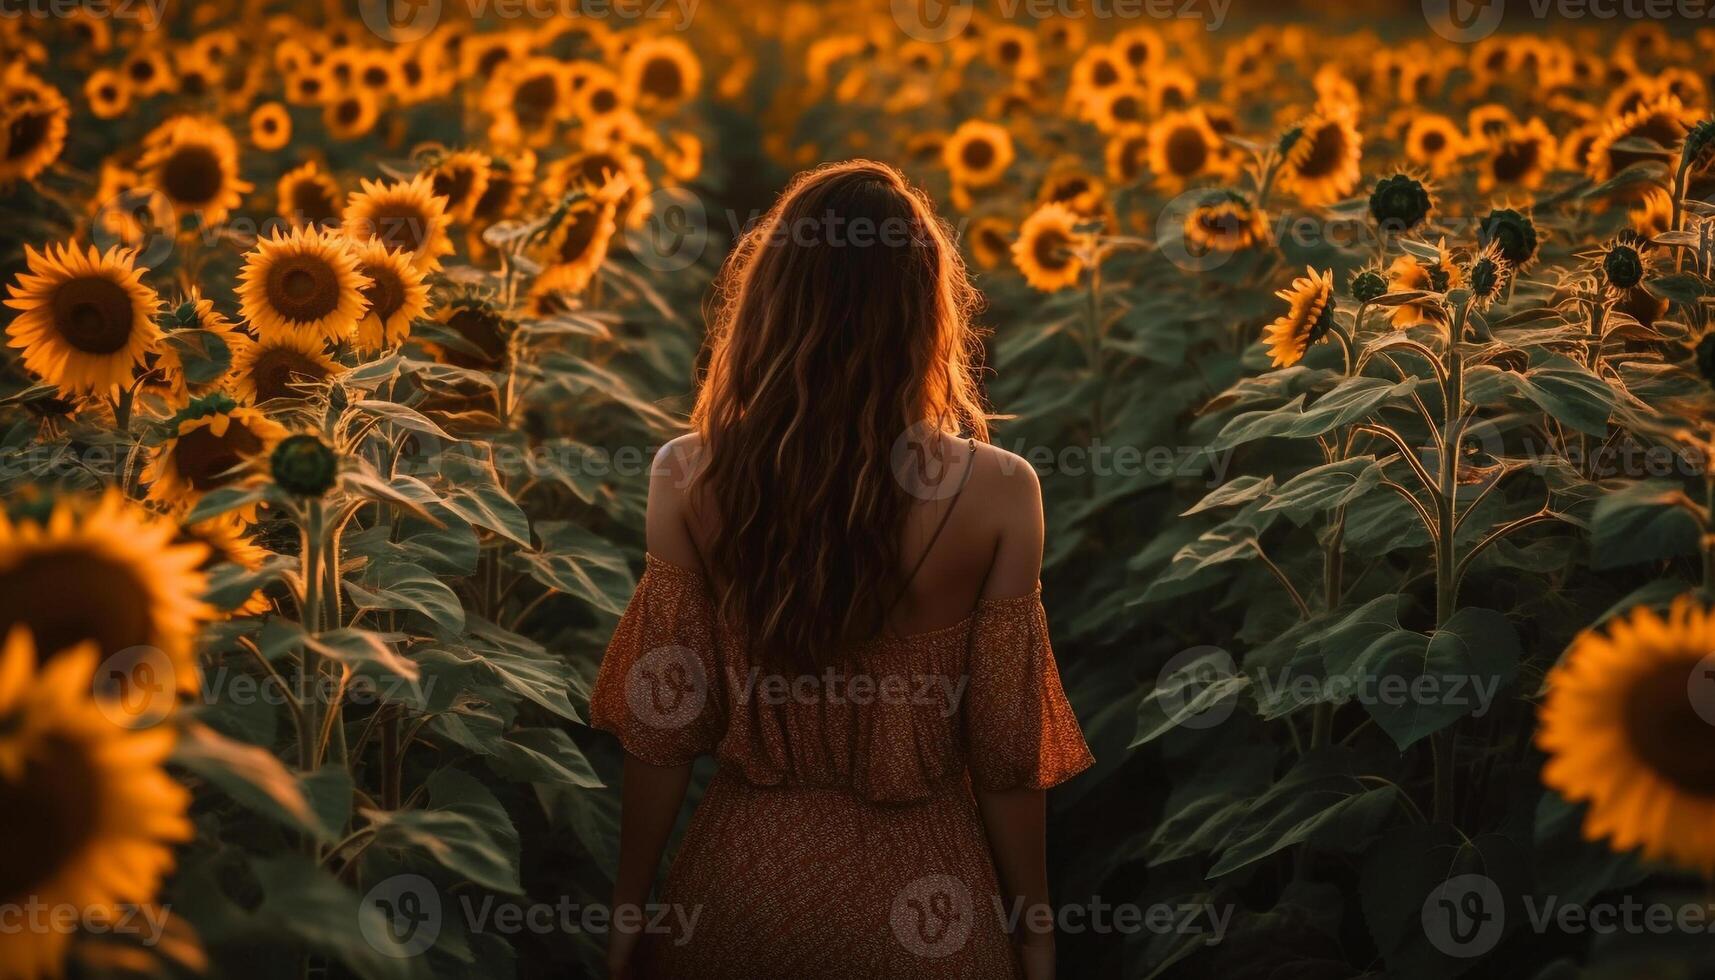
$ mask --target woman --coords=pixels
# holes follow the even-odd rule
[[[968,318],[975,299],[954,246],[924,197],[883,164],[850,161],[800,177],[729,259],[691,432],[662,449],[649,488],[646,571],[605,656],[592,698],[592,723],[619,736],[626,753],[610,974],[638,978],[1051,978],[1054,934],[1046,889],[1044,792],[1093,762],[1059,683],[1037,585],[1044,536],[1039,485],[1026,462],[989,444],[972,365],[978,348]],[[719,762],[658,898],[670,915],[626,918],[648,902],[662,853],[687,790],[692,759],[709,753]]]

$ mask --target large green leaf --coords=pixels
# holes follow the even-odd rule
[[[1337,745],[1307,753],[1288,773],[1247,804],[1208,876],[1214,878],[1230,873],[1294,845],[1305,843],[1346,851],[1359,850],[1396,807],[1396,790],[1391,786],[1372,786],[1359,779],[1356,754]]]
[[[370,820],[375,832],[375,845],[383,848],[406,849],[423,854],[448,871],[484,888],[514,894],[523,893],[518,877],[519,839],[509,815],[490,791],[473,777],[454,769],[444,769],[431,776],[427,783],[429,802],[426,809],[387,811],[364,810],[363,815]]]
[[[1267,500],[1262,506],[1263,511],[1282,511],[1296,524],[1302,526],[1317,514],[1341,506],[1371,490],[1379,483],[1383,475],[1373,456],[1359,456],[1326,464],[1300,473],[1267,495]]]
[[[1600,499],[1593,510],[1591,541],[1594,567],[1604,569],[1686,555],[1696,554],[1699,546],[1700,531],[1688,498],[1679,484],[1664,480],[1650,480],[1627,486]]]

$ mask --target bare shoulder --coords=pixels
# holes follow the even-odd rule
[[[648,550],[658,558],[687,567],[696,567],[700,561],[689,527],[688,491],[702,463],[702,440],[697,433],[688,433],[667,442],[656,453],[650,473],[646,529]]]
[[[1035,588],[1039,578],[1044,537],[1042,494],[1038,475],[1030,463],[1021,456],[991,444],[978,444],[968,493],[973,492],[982,507],[995,539],[994,559],[983,592],[983,598],[1003,598],[1028,594]]]

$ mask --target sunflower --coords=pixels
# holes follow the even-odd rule
[[[160,304],[156,292],[141,281],[142,271],[134,266],[132,254],[115,246],[102,253],[90,246],[86,251],[69,242],[38,252],[26,244],[25,255],[29,271],[19,275],[5,304],[19,313],[7,328],[8,345],[21,349],[25,368],[68,393],[105,393],[111,386],[129,384],[133,371],[157,346],[162,334],[152,319]]]
[[[25,628],[8,631],[0,648],[0,831],[17,844],[0,873],[0,901],[17,910],[29,902],[51,910],[76,909],[80,918],[114,921],[126,910],[152,903],[175,862],[172,844],[190,841],[195,831],[188,815],[191,793],[169,776],[164,767],[174,746],[176,728],[133,724],[115,714],[133,703],[123,697],[91,697],[98,676],[98,653],[88,645],[43,653],[45,641],[35,641]],[[7,965],[8,975],[29,979],[61,976],[75,933],[63,928],[11,928],[0,934],[0,961]]]
[[[1669,159],[1676,153],[1695,119],[1675,95],[1662,95],[1618,118],[1611,120],[1605,130],[1591,145],[1587,161],[1589,177],[1604,182],[1632,165],[1643,161]],[[1630,143],[1635,140],[1647,140],[1662,148],[1657,151],[1631,148]]]
[[[1296,278],[1289,288],[1278,291],[1276,295],[1289,303],[1289,310],[1264,328],[1263,338],[1274,367],[1289,367],[1299,362],[1311,346],[1325,336],[1334,323],[1333,281],[1331,271],[1320,273],[1307,267],[1307,276]]]
[[[1218,173],[1224,169],[1221,140],[1210,125],[1205,114],[1197,109],[1167,112],[1151,126],[1147,137],[1149,164],[1157,187],[1167,193],[1177,193],[1199,178]]]
[[[1195,255],[1213,252],[1237,252],[1254,247],[1268,239],[1267,217],[1246,197],[1234,191],[1223,190],[1212,193],[1185,217],[1183,232]]]
[[[701,84],[702,68],[696,56],[684,41],[669,36],[639,41],[625,53],[621,69],[625,84],[635,103],[643,108],[663,112],[670,111],[695,96]]]
[[[363,288],[370,282],[358,269],[351,243],[338,233],[311,226],[297,228],[283,236],[277,228],[270,238],[257,240],[255,248],[245,256],[237,290],[243,316],[264,340],[283,333],[336,341],[348,339],[364,310]]]
[[[1361,138],[1356,127],[1354,109],[1345,105],[1323,105],[1281,139],[1282,158],[1278,180],[1283,188],[1295,193],[1304,204],[1314,207],[1331,204],[1349,195],[1356,186],[1360,176]]]
[[[549,170],[544,182],[544,194],[553,201],[574,190],[617,203],[618,212],[626,223],[634,225],[647,215],[643,208],[634,206],[645,199],[652,189],[641,158],[630,152],[616,148],[612,149],[588,149],[556,161]]]
[[[198,330],[217,335],[226,346],[229,355],[235,353],[248,339],[237,326],[215,308],[212,300],[202,296],[198,288],[192,287],[184,297],[174,305],[163,318],[173,330]],[[183,404],[191,397],[205,394],[219,387],[230,369],[220,377],[199,382],[192,381],[187,377],[180,351],[171,343],[163,339],[153,360],[153,370],[160,384],[166,388],[175,403]]]
[[[1421,291],[1442,294],[1463,283],[1463,271],[1452,259],[1443,239],[1438,248],[1438,258],[1433,262],[1423,261],[1408,255],[1398,256],[1387,269],[1389,292],[1412,292]],[[1446,322],[1446,312],[1439,299],[1427,298],[1422,300],[1400,304],[1392,310],[1390,318],[1393,325],[1400,329],[1422,324],[1441,324]]]
[[[277,150],[290,143],[292,132],[291,118],[283,104],[276,102],[267,102],[257,107],[250,115],[251,142],[258,150],[269,151]]]
[[[1137,183],[1149,167],[1149,128],[1139,125],[1123,126],[1109,137],[1104,152],[1104,160],[1107,177],[1111,183],[1121,186],[1129,186]]]
[[[1534,190],[1540,186],[1556,159],[1556,140],[1541,119],[1533,117],[1528,123],[1512,127],[1502,134],[1488,138],[1486,155],[1479,170],[1478,191],[1485,194],[1500,190]]]
[[[1650,186],[1643,198],[1629,209],[1629,219],[1632,230],[1645,240],[1653,240],[1671,229],[1673,211],[1671,194],[1660,187]]]
[[[1147,78],[1150,104],[1153,112],[1159,114],[1186,109],[1197,101],[1199,87],[1197,79],[1184,68],[1174,65],[1161,67],[1151,72]]]
[[[999,183],[1014,160],[1015,152],[1011,135],[1004,127],[978,120],[967,120],[958,127],[947,140],[943,148],[943,161],[955,183],[969,187],[987,187]]]
[[[432,180],[420,173],[410,181],[383,182],[362,180],[359,192],[351,196],[344,211],[344,232],[354,241],[380,240],[389,248],[405,252],[419,269],[429,272],[440,268],[440,257],[455,251],[446,231],[452,220],[446,213],[446,200],[435,193]]]
[[[28,628],[42,653],[50,655],[90,642],[101,661],[158,650],[174,676],[163,679],[171,689],[187,693],[198,690],[194,645],[198,627],[208,610],[201,600],[206,581],[197,568],[207,555],[201,546],[173,544],[174,527],[113,490],[99,497],[61,497],[25,516],[0,513],[0,631]]]
[[[493,370],[506,366],[511,336],[517,325],[490,304],[477,300],[456,300],[440,310],[436,318],[443,332],[456,340],[453,347],[438,343],[426,345],[438,360],[459,367],[480,370]]]
[[[327,102],[323,107],[323,124],[333,138],[340,140],[354,140],[366,135],[374,128],[380,117],[380,106],[373,95],[361,89],[352,88]]]
[[[339,364],[326,354],[324,343],[316,337],[298,334],[280,334],[261,340],[242,344],[233,357],[231,389],[237,396],[253,404],[260,404],[274,399],[301,400],[305,395],[304,387],[324,382],[339,369]]]
[[[616,231],[615,208],[613,203],[586,197],[573,203],[550,235],[544,260],[546,268],[542,276],[544,289],[567,293],[578,293],[583,291],[605,260],[612,238]]]
[[[199,544],[208,549],[208,557],[199,568],[207,574],[223,563],[235,565],[252,572],[259,570],[272,554],[257,542],[253,527],[239,515],[228,512],[192,525],[182,525],[175,540],[179,542]],[[268,611],[271,605],[263,589],[259,588],[229,611],[233,615],[255,615]]]
[[[1138,26],[1121,31],[1114,39],[1111,48],[1136,77],[1144,77],[1151,68],[1161,63],[1167,51],[1166,45],[1159,32],[1148,26]]]
[[[990,31],[984,41],[984,54],[987,61],[997,70],[1015,78],[1037,78],[1043,70],[1035,33],[1025,28],[1008,24],[999,26]],[[927,48],[930,55],[938,55],[939,48],[919,42],[920,47]]]
[[[274,443],[285,436],[287,430],[258,410],[219,392],[195,398],[168,422],[171,434],[154,456],[143,477],[150,484],[149,497],[176,513],[183,513],[207,492],[238,482],[244,475],[241,469],[267,453]],[[245,517],[253,519],[256,508],[254,504],[243,511]]]
[[[423,272],[415,267],[403,253],[391,250],[377,240],[357,245],[354,249],[358,272],[370,281],[361,291],[366,308],[356,328],[356,347],[364,353],[375,353],[396,346],[409,336],[412,322],[426,312],[430,303],[429,290]]]
[[[1109,47],[1102,45],[1094,45],[1087,47],[1072,68],[1071,85],[1068,97],[1069,104],[1077,109],[1081,118],[1094,97],[1107,89],[1121,84],[1133,76],[1128,65]]]
[[[1050,203],[1064,204],[1082,220],[1108,217],[1107,189],[1102,180],[1084,170],[1080,161],[1073,156],[1054,162],[1038,189],[1035,204],[1039,206]]]
[[[127,246],[138,246],[151,234],[173,229],[176,224],[170,203],[159,193],[141,186],[138,174],[110,159],[103,162],[96,192],[91,201],[91,236],[98,240],[107,235]]]
[[[1010,246],[1013,260],[1031,286],[1043,292],[1053,292],[1078,283],[1084,267],[1084,254],[1091,246],[1090,236],[1078,230],[1079,216],[1065,204],[1051,203],[1040,207],[1025,220],[1019,230],[1019,238]]]
[[[696,179],[702,171],[704,146],[700,138],[691,132],[678,131],[671,134],[661,146],[657,154],[670,177],[676,181],[688,182]]]
[[[1571,130],[1559,143],[1559,168],[1576,173],[1584,172],[1590,167],[1590,153],[1605,127],[1599,121],[1585,122]]]
[[[493,159],[486,190],[479,197],[474,209],[473,220],[478,223],[489,224],[511,216],[529,191],[535,179],[537,158],[533,151],[525,150],[515,155],[498,157]]]
[[[540,146],[551,137],[555,124],[570,117],[572,110],[568,74],[563,63],[550,58],[532,57],[504,62],[484,88],[480,107],[492,117],[490,139],[499,146],[521,143]],[[624,101],[616,85],[614,91],[617,109]]]
[[[1107,89],[1093,99],[1092,122],[1102,134],[1112,134],[1125,127],[1140,123],[1150,110],[1149,94],[1139,85],[1127,83]]]
[[[1483,311],[1500,300],[1511,280],[1512,268],[1504,256],[1498,243],[1492,241],[1472,263],[1466,277],[1471,292],[1473,309]]]
[[[294,228],[309,226],[327,228],[340,225],[343,208],[343,193],[333,177],[321,171],[313,160],[286,173],[277,184],[277,213]]]
[[[398,85],[398,68],[393,56],[386,51],[371,50],[364,53],[356,66],[355,85],[366,92],[378,103],[392,97]]]
[[[171,91],[175,84],[172,74],[171,64],[165,53],[160,48],[147,47],[134,50],[123,62],[121,69],[130,83],[135,96],[142,98]]]
[[[70,107],[57,89],[26,75],[28,81],[23,86],[0,91],[4,98],[0,103],[0,189],[18,181],[31,182],[58,158],[64,146]]]
[[[1544,783],[1570,800],[1588,803],[1583,829],[1587,840],[1607,839],[1615,850],[1640,849],[1645,857],[1696,869],[1706,877],[1715,876],[1715,755],[1706,750],[1713,725],[1709,652],[1715,649],[1715,618],[1700,602],[1681,596],[1664,616],[1641,606],[1610,621],[1604,629],[1581,632],[1547,678],[1547,694],[1540,709],[1536,743],[1548,756],[1541,775]]]
[[[1456,169],[1466,144],[1465,136],[1452,119],[1436,113],[1415,113],[1404,134],[1404,146],[1407,157],[1411,162],[1429,168],[1430,172],[1438,176],[1445,176]]]
[[[448,154],[429,170],[433,192],[445,199],[447,212],[457,221],[469,221],[487,188],[492,161],[488,155],[477,151],[462,150]]]
[[[130,106],[132,92],[123,74],[111,69],[99,69],[89,74],[83,90],[92,115],[100,119],[112,119],[122,115]]]
[[[1006,265],[1010,257],[1011,237],[1015,230],[1012,222],[998,216],[984,216],[972,221],[965,234],[966,244],[972,258],[977,267],[986,271],[993,271]]]
[[[238,144],[230,131],[216,119],[180,116],[163,123],[145,138],[145,151],[139,167],[147,184],[160,190],[181,214],[192,213],[198,215],[205,226],[220,225],[253,186],[239,178]]]

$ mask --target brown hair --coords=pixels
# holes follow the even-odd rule
[[[707,462],[694,481],[692,501],[709,531],[707,554],[722,619],[745,629],[754,656],[766,661],[816,666],[833,662],[851,645],[877,636],[901,585],[899,541],[913,499],[894,471],[895,446],[910,433],[988,435],[974,368],[982,349],[969,320],[977,301],[950,232],[926,198],[889,165],[860,160],[822,166],[795,179],[771,210],[743,238],[722,269],[708,343],[708,362],[692,417]]]

